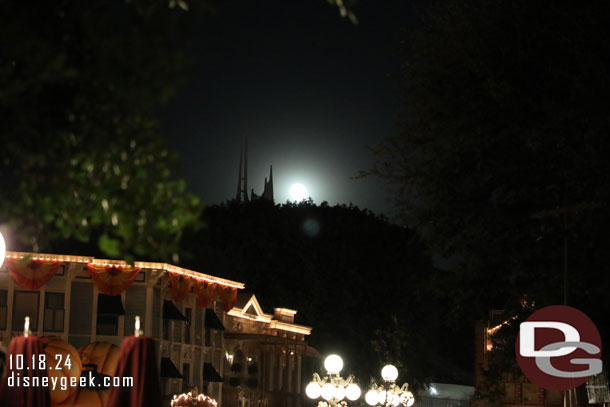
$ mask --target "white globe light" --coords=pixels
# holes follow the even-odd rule
[[[341,357],[335,354],[331,355],[330,355],[325,359],[324,366],[327,371],[332,374],[337,374],[342,370],[343,366],[343,361]]]
[[[372,406],[376,405],[378,401],[379,400],[377,391],[373,390],[369,390],[365,395],[365,399],[366,403]]]
[[[342,386],[335,386],[334,393],[334,398],[340,401],[344,399],[346,394],[345,395],[346,392],[345,388]]]
[[[400,399],[399,395],[395,394],[391,397],[391,404],[394,406],[399,406],[401,402]]]
[[[5,258],[6,251],[6,247],[4,239],[1,233],[0,234],[0,267],[2,266]]]
[[[382,378],[386,381],[394,381],[397,379],[398,375],[398,371],[396,367],[390,364],[386,365],[382,368],[381,373]]]
[[[293,200],[298,202],[303,200],[307,198],[308,197],[308,193],[307,188],[302,184],[298,183],[292,185],[289,192],[291,197]]]
[[[412,393],[407,391],[408,395],[407,407],[410,407],[414,404],[415,400],[415,399]]]
[[[354,401],[358,399],[361,395],[361,391],[360,387],[356,384],[352,383],[347,386],[346,391],[346,396],[349,400]]]
[[[330,400],[334,397],[335,393],[335,386],[329,383],[328,383],[321,387],[321,395],[326,401]]]
[[[378,401],[383,404],[385,404],[387,400],[386,399],[386,394],[387,394],[385,390],[382,390],[378,391]]]
[[[307,396],[312,399],[316,399],[320,397],[321,393],[321,389],[320,385],[316,382],[310,382],[306,387],[305,391]]]

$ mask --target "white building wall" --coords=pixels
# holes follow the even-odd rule
[[[190,344],[183,343],[185,324],[180,321],[170,321],[171,333],[169,340],[162,340],[162,330],[163,324],[162,313],[164,296],[168,292],[160,288],[167,285],[167,278],[160,271],[143,270],[145,281],[137,281],[121,294],[126,316],[119,316],[118,335],[97,335],[97,298],[99,293],[97,288],[84,270],[85,263],[66,263],[58,273],[47,284],[36,291],[39,297],[38,310],[38,322],[35,334],[40,336],[53,335],[59,336],[78,348],[95,341],[106,341],[120,346],[124,336],[133,335],[135,316],[139,314],[145,334],[153,337],[159,345],[157,350],[158,364],[162,357],[170,357],[178,370],[182,371],[183,363],[189,363],[191,383],[198,387],[200,391],[206,392],[203,379],[203,362],[212,363],[222,377],[224,366],[224,333],[221,331],[211,332],[211,343],[205,343],[205,309],[196,306],[196,298],[192,293],[183,303],[175,303],[179,310],[184,311],[185,303],[193,309],[193,319]],[[15,291],[29,291],[15,283],[5,264],[0,269],[0,289],[7,292],[5,329],[0,329],[0,349],[8,349],[11,337],[22,335],[22,329],[12,331],[14,295]],[[64,332],[47,332],[43,331],[45,296],[46,291],[64,293]],[[182,393],[182,379],[170,379],[165,385],[174,393]],[[209,385],[211,397],[215,397],[221,407],[222,383]],[[216,313],[222,321],[225,317],[219,302],[213,306],[222,311]]]

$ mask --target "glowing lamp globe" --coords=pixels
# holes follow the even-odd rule
[[[335,386],[329,383],[328,383],[321,387],[321,395],[323,399],[327,400],[327,401],[332,399],[335,395]]]
[[[386,396],[387,394],[385,390],[380,390],[377,395],[379,403],[385,403],[386,401]]]
[[[372,406],[376,405],[379,399],[378,394],[376,390],[369,390],[365,395],[365,399],[366,403]]]
[[[332,374],[337,374],[342,370],[343,366],[343,361],[341,357],[337,355],[333,354],[334,355],[330,355],[325,359],[324,364],[324,366],[327,371]]]
[[[390,364],[388,364],[383,367],[381,371],[381,375],[383,379],[383,380],[388,381],[392,381],[392,382],[396,380],[398,376],[398,371],[396,367]]]
[[[415,400],[415,399],[412,393],[411,392],[407,392],[408,401],[407,402],[407,407],[411,407],[414,404]]]
[[[393,395],[390,401],[391,404],[396,407],[400,405],[400,396],[396,394],[394,395]]]
[[[306,387],[305,391],[307,396],[312,399],[316,399],[320,397],[321,393],[321,388],[319,384],[315,382],[310,382]]]
[[[335,386],[334,393],[334,398],[339,401],[343,400],[345,398],[346,392],[345,388],[342,386]]]
[[[361,395],[361,391],[360,387],[356,384],[353,383],[348,385],[345,392],[346,396],[349,400],[353,401],[357,400],[360,396]]]
[[[4,239],[1,233],[0,234],[0,267],[2,266],[5,258],[6,251],[6,247]]]

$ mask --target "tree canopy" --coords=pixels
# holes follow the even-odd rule
[[[0,189],[0,222],[7,223],[12,237],[10,248],[38,251],[56,251],[83,252],[130,259],[137,256],[160,260],[172,260],[182,229],[196,221],[200,208],[199,200],[186,192],[184,182],[172,175],[178,159],[160,136],[154,110],[171,97],[187,66],[182,55],[171,41],[171,32],[188,17],[184,12],[168,10],[166,2],[152,1],[115,2],[111,5],[101,1],[67,1],[58,2],[39,1],[35,4],[10,1],[0,4],[0,47],[3,51],[0,61],[0,143],[2,150]]]
[[[563,271],[566,266],[568,277],[568,304],[581,309],[601,323],[610,310],[603,298],[610,284],[607,263],[610,190],[606,177],[610,170],[610,119],[606,111],[610,96],[610,50],[607,6],[596,3],[466,0],[440,0],[425,8],[421,20],[406,31],[403,68],[404,110],[397,134],[377,148],[377,164],[372,172],[389,180],[395,189],[396,210],[399,220],[419,233],[432,255],[448,260],[448,268],[456,277],[457,288],[453,294],[455,322],[484,318],[491,308],[517,309],[524,300],[539,307],[563,302]],[[610,332],[598,323],[604,338],[609,338]]]
[[[307,340],[323,354],[337,352],[345,358],[347,371],[353,371],[367,386],[369,377],[378,375],[379,369],[389,361],[399,365],[403,379],[414,385],[451,372],[443,363],[452,358],[452,363],[460,364],[444,344],[449,330],[440,326],[443,294],[430,291],[422,282],[432,279],[444,280],[444,273],[435,270],[419,239],[412,231],[390,223],[385,219],[353,206],[330,206],[324,203],[318,207],[310,202],[278,206],[259,199],[247,204],[231,202],[206,208],[202,220],[207,227],[197,232],[186,234],[183,240],[184,253],[195,253],[194,257],[184,261],[203,271],[243,281],[270,313],[277,306],[298,309],[297,322],[313,327],[312,336]]]

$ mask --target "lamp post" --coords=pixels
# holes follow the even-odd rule
[[[3,264],[5,259],[6,250],[6,247],[4,239],[1,233],[0,234],[0,268]]]
[[[381,371],[381,375],[384,382],[380,385],[373,383],[371,387],[364,397],[368,405],[375,406],[393,407],[402,406],[411,407],[415,401],[413,394],[408,389],[408,382],[399,387],[395,382],[398,376],[398,371],[396,367],[390,364],[383,366]]]
[[[357,384],[353,383],[354,378],[351,374],[347,379],[343,379],[340,375],[343,365],[343,361],[339,355],[330,355],[325,359],[324,364],[327,374],[322,378],[316,373],[313,374],[313,379],[306,387],[305,391],[308,397],[312,399],[323,398],[318,403],[318,407],[324,407],[347,406],[346,398],[352,401],[357,400],[361,394],[360,388]]]

